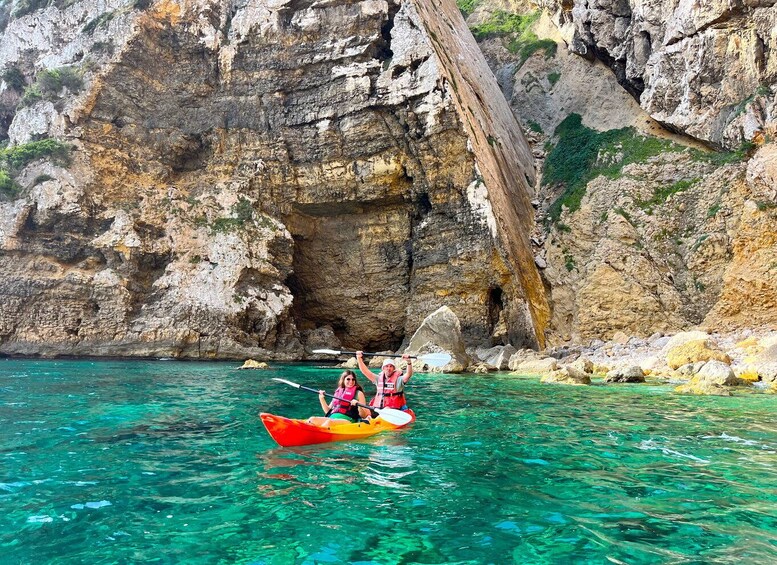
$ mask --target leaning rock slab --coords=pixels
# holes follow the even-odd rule
[[[410,340],[406,353],[414,355],[437,352],[446,352],[452,355],[452,359],[448,364],[441,368],[441,372],[462,372],[469,366],[470,360],[465,351],[465,346],[462,338],[460,322],[455,313],[448,306],[443,306],[425,318],[421,325]]]

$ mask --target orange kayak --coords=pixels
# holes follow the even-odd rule
[[[311,417],[305,420],[299,419],[292,419],[267,413],[261,413],[260,416],[263,423],[272,438],[281,446],[287,447],[359,439],[369,437],[384,431],[398,429],[407,425],[400,426],[388,422],[378,417],[369,422],[352,423],[342,420],[333,420],[326,417]],[[408,424],[415,420],[415,416],[411,409],[407,411],[412,417]]]

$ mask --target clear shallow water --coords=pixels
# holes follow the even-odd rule
[[[268,371],[236,371],[236,363],[0,360],[0,563],[42,563],[302,563],[764,563],[777,561],[777,397],[764,395],[726,398],[685,397],[658,386],[572,387],[540,385],[536,379],[495,376],[416,375],[409,397],[419,419],[410,429],[357,442],[281,449],[270,440],[257,416],[261,410],[301,418],[318,412],[317,396],[269,380],[275,375],[315,387],[333,388],[339,370],[287,365]]]

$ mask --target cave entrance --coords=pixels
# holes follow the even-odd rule
[[[408,302],[411,255],[409,250],[410,220],[407,210],[400,206],[388,206],[384,203],[380,208],[344,211],[342,206],[332,205],[331,209],[318,205],[315,209],[297,210],[283,219],[294,240],[293,271],[286,282],[294,298],[292,313],[304,340],[310,331],[326,326],[330,326],[344,348],[377,351],[398,349],[405,337],[405,314]]]

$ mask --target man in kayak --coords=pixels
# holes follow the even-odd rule
[[[366,401],[363,389],[357,382],[355,373],[350,370],[346,370],[340,376],[337,387],[334,393],[334,397],[330,404],[327,404],[323,390],[319,391],[319,398],[321,406],[325,413],[330,419],[341,420],[345,420],[351,422],[357,422],[360,418],[365,419],[370,416],[370,410],[357,406],[357,402],[365,406]]]
[[[390,358],[384,360],[379,375],[372,373],[364,362],[362,352],[357,350],[356,355],[359,368],[363,375],[376,385],[377,389],[376,396],[370,401],[370,405],[379,408],[392,408],[402,410],[408,410],[403,388],[413,374],[412,362],[409,355],[405,354],[401,358],[407,362],[407,369],[404,374],[396,368],[394,359]]]

